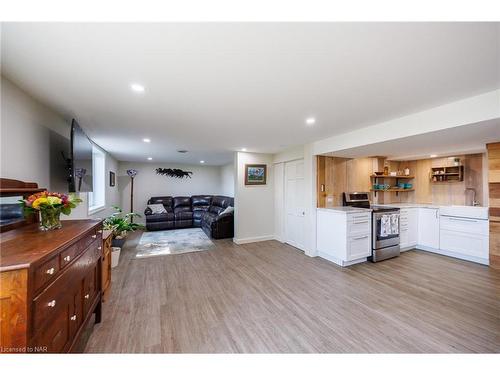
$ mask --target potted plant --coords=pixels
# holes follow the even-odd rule
[[[103,225],[104,229],[113,231],[112,247],[122,247],[125,241],[127,234],[138,229],[144,229],[144,226],[136,223],[131,222],[133,217],[142,217],[136,213],[131,213],[123,214],[123,210],[117,206],[112,206],[116,211],[103,221]]]

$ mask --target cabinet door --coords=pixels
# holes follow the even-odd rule
[[[418,244],[425,247],[435,249],[439,249],[439,209],[427,208],[420,208],[418,211]]]
[[[70,337],[73,338],[76,334],[78,330],[83,322],[83,304],[82,297],[83,283],[83,279],[76,284],[74,289],[71,294],[70,303],[70,316],[69,321],[70,333]]]
[[[84,287],[83,288],[83,294],[84,292],[83,300],[84,316],[86,316],[94,300],[98,290],[98,271],[99,267],[98,266],[98,262],[91,265],[88,269],[83,282]]]
[[[66,303],[57,309],[54,319],[48,324],[40,329],[38,336],[34,341],[34,352],[61,353],[65,351],[65,347],[70,343],[69,324],[69,304]]]
[[[417,245],[418,237],[418,211],[415,207],[415,209],[408,209],[408,216],[407,223],[408,233],[407,231],[408,237],[408,241],[407,239],[408,246],[415,246]]]

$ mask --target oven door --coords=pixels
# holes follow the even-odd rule
[[[385,211],[382,213],[373,213],[373,218],[372,222],[373,226],[372,235],[373,235],[372,244],[372,249],[379,249],[399,245],[400,241],[400,228],[399,211]],[[386,234],[382,235],[381,227],[382,225],[382,217],[385,215],[397,215],[397,230],[394,231],[397,233]]]

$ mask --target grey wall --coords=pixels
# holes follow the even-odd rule
[[[224,195],[225,190],[223,189],[221,179],[221,167],[216,166],[186,165],[179,164],[150,162],[146,163],[124,162],[120,162],[118,177],[121,195],[121,207],[126,211],[130,211],[130,179],[125,172],[129,169],[137,169],[138,173],[134,181],[134,211],[142,215],[147,204],[147,200],[153,196],[188,196],[201,194],[218,195]],[[187,171],[193,171],[192,178],[177,179],[156,174],[155,169],[159,167],[166,168],[178,168]],[[143,222],[144,218],[137,220],[137,222]]]
[[[1,150],[0,177],[38,183],[41,188],[53,189],[50,185],[50,132],[53,131],[69,139],[70,133],[70,124],[58,113],[35,99],[4,77],[1,77],[1,107],[0,138]],[[87,194],[83,193],[79,195],[84,201],[69,217],[62,215],[63,219],[77,219],[91,217],[103,217],[110,213],[112,205],[119,205],[120,198],[118,185],[112,188],[107,183],[106,192],[106,209],[92,215],[88,214]],[[106,152],[106,181],[108,182],[110,170],[117,172],[118,168],[118,162]]]

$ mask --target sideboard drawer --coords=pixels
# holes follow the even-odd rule
[[[83,249],[82,250],[77,242],[60,253],[60,268],[62,269],[65,267],[74,260]]]
[[[85,249],[95,241],[99,241],[101,244],[102,240],[102,235],[100,230],[94,230],[87,233],[86,233],[83,239],[79,241],[81,251]]]
[[[41,265],[35,269],[35,289],[37,290],[39,289],[57,276],[60,270],[59,265],[59,259],[57,255]]]

